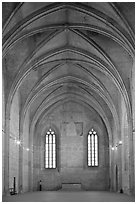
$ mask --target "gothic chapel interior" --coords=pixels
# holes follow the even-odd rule
[[[39,182],[42,181],[42,191],[58,190],[69,184],[78,184],[82,190],[88,191],[108,191],[119,192],[122,190],[124,194],[133,195],[135,191],[134,160],[134,152],[135,132],[134,121],[135,103],[134,96],[135,90],[134,81],[135,73],[134,60],[135,62],[134,51],[135,7],[134,2],[28,2],[22,3],[16,2],[2,2],[3,20],[3,48],[2,57],[3,61],[2,80],[2,177],[2,187],[3,195],[8,194],[13,186],[13,180],[15,180],[16,191],[18,194],[28,192],[37,191]]]

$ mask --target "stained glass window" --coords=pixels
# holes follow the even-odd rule
[[[56,137],[55,132],[51,129],[49,129],[46,134],[45,141],[45,168],[56,168]]]
[[[90,132],[89,130],[88,137],[88,166],[98,166],[98,137],[96,131],[94,131],[93,128]]]

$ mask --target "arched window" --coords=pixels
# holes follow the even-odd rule
[[[98,166],[98,137],[96,132],[92,129],[93,130],[89,131],[88,136],[88,166]]]
[[[51,129],[49,129],[46,134],[45,141],[45,168],[56,168],[56,137],[55,132]]]

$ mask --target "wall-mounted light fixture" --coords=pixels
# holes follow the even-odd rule
[[[119,141],[119,145],[123,144],[122,143],[122,141]]]
[[[118,144],[114,145],[116,146],[111,147],[111,150],[114,150],[112,151],[117,150],[118,146],[122,145],[122,141],[119,141]]]
[[[116,148],[113,147],[110,149],[114,150]]]
[[[21,143],[18,139],[16,142],[19,146]]]

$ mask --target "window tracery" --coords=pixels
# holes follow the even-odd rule
[[[89,130],[88,137],[88,166],[93,166],[91,167],[95,166],[98,166],[98,137],[96,131],[95,132],[93,128],[90,132]]]
[[[56,137],[55,132],[51,129],[49,129],[46,134],[45,139],[45,168],[56,168]]]

